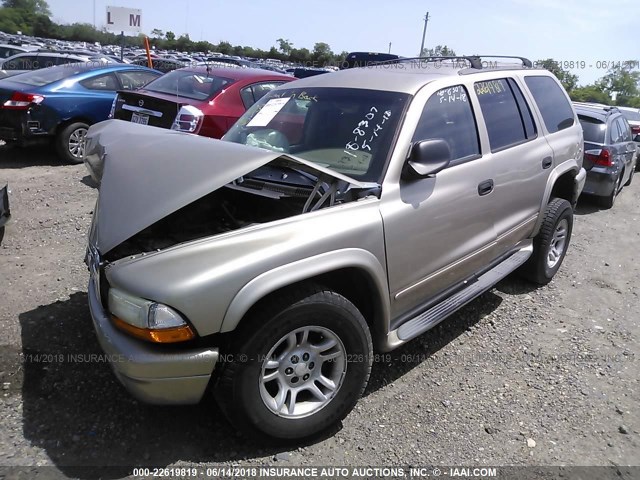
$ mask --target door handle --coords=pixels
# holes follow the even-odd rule
[[[547,169],[551,167],[553,163],[553,161],[552,157],[545,157],[542,161],[542,167],[543,169]]]
[[[493,179],[489,179],[482,182],[478,185],[478,193],[481,197],[482,196],[489,194],[493,190],[494,184]]]

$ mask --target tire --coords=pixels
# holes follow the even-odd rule
[[[5,233],[5,227],[4,225],[0,227],[0,245],[4,237]]]
[[[82,122],[75,122],[68,125],[61,130],[56,137],[55,141],[57,150],[61,160],[67,163],[75,164],[79,164],[83,162],[84,148],[83,140],[90,125]]]
[[[610,195],[605,197],[600,197],[599,200],[601,207],[608,209],[612,208],[619,193],[622,187],[622,181],[624,172],[621,172],[615,183],[614,187]]]
[[[219,405],[231,423],[251,438],[259,437],[283,440],[298,440],[311,437],[337,424],[351,411],[362,394],[369,378],[372,362],[372,341],[369,329],[363,317],[353,304],[337,293],[319,286],[307,285],[288,292],[282,296],[270,299],[233,335],[237,342],[229,349],[233,356],[228,356],[221,369],[214,394]],[[332,357],[323,361],[321,353]],[[311,348],[324,344],[324,349]]]
[[[631,185],[636,168],[632,168],[630,173],[629,178],[625,184],[623,185],[625,186],[629,186]]]
[[[558,270],[565,256],[571,237],[573,222],[573,210],[570,203],[566,199],[553,198],[546,207],[540,231],[533,241],[533,252],[531,256],[521,269],[521,274],[527,279],[535,283],[542,285],[549,283]]]

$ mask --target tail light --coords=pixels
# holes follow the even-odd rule
[[[636,135],[640,134],[640,125],[631,125],[631,129],[633,134]]]
[[[108,119],[112,119],[114,118],[116,106],[118,98],[118,97],[117,93],[112,103],[109,115],[108,114]]]
[[[10,99],[4,102],[3,108],[8,109],[25,110],[29,108],[32,104],[40,104],[45,98],[44,96],[36,94],[25,93],[16,91],[12,95]]]
[[[613,162],[611,154],[609,150],[605,148],[600,149],[596,149],[590,150],[585,151],[585,158],[591,161],[593,164],[603,166],[612,166]]]
[[[184,132],[193,133],[197,133],[201,125],[204,115],[202,111],[195,107],[190,105],[188,105],[180,108],[171,128],[171,129]]]

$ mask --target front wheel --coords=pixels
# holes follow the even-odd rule
[[[258,435],[284,440],[297,440],[315,435],[338,423],[351,411],[364,390],[370,374],[372,358],[372,342],[369,328],[357,308],[340,294],[320,287],[306,286],[287,293],[286,297],[271,299],[236,335],[237,343],[226,356],[215,392],[218,403],[233,425],[252,436]]]
[[[566,199],[553,198],[545,208],[543,220],[540,230],[533,242],[533,253],[527,262],[523,265],[521,272],[525,278],[535,283],[542,285],[549,283],[558,270],[565,256],[571,237],[573,222],[573,210],[570,203]]]
[[[86,123],[80,122],[75,122],[64,127],[58,134],[55,141],[58,153],[61,159],[68,163],[77,164],[82,163],[84,159],[85,137],[89,127]]]

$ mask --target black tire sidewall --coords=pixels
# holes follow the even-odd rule
[[[352,304],[353,310],[343,305],[319,301],[291,306],[267,322],[238,352],[234,361],[238,361],[238,356],[243,355],[247,357],[238,370],[235,378],[234,393],[234,401],[238,412],[246,417],[246,422],[254,428],[267,435],[282,439],[291,439],[304,438],[316,434],[342,419],[353,407],[360,396],[368,378],[371,362],[371,338],[364,320]],[[291,331],[310,325],[326,327],[339,337],[345,348],[347,356],[347,371],[339,390],[335,397],[324,407],[316,413],[300,419],[291,419],[279,417],[271,412],[264,404],[260,394],[259,386],[262,364],[262,360],[279,340]]]
[[[551,236],[543,239],[542,238],[540,256],[539,261],[543,262],[542,269],[544,271],[544,275],[549,281],[555,275],[562,264],[568,249],[571,237],[573,224],[573,213],[570,205],[567,201],[566,207],[556,211],[555,218],[551,232]],[[552,237],[558,225],[563,219],[567,219],[568,223],[566,240],[562,254],[559,260],[554,267],[549,267],[547,263],[547,258]]]

